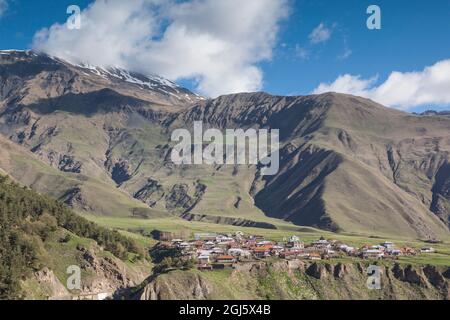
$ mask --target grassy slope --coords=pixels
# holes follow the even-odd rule
[[[156,147],[168,143],[168,137],[159,126],[151,124],[136,113],[121,114],[116,112],[95,114],[90,116],[55,112],[40,119],[40,130],[58,125],[58,133],[43,144],[43,150],[66,153],[70,140],[75,158],[83,162],[83,175],[65,174],[43,164],[31,155],[10,147],[10,151],[14,154],[6,164],[1,164],[4,169],[20,181],[38,190],[59,198],[65,191],[74,187],[81,187],[82,196],[88,206],[87,212],[107,216],[130,217],[132,208],[139,208],[146,211],[150,217],[162,217],[168,214],[162,201],[153,209],[129,196],[144,186],[148,178],[156,179],[169,191],[174,184],[185,183],[192,186],[198,179],[207,186],[207,192],[192,213],[204,215],[240,218],[271,223],[277,225],[284,222],[266,216],[254,203],[249,191],[255,173],[254,169],[241,167],[233,177],[233,168],[226,166],[218,170],[211,167],[169,168],[165,166]],[[410,225],[411,220],[422,229],[433,229],[439,238],[446,238],[448,234],[444,227],[412,194],[408,194],[398,186],[393,185],[389,177],[389,168],[383,168],[379,172],[373,167],[377,157],[370,150],[371,140],[381,154],[383,148],[378,144],[387,143],[384,134],[401,139],[396,131],[406,130],[407,135],[412,135],[418,128],[405,130],[406,125],[396,129],[398,123],[402,124],[404,114],[394,111],[387,113],[386,108],[374,107],[369,110],[363,109],[359,115],[353,108],[346,108],[346,100],[329,112],[325,126],[315,134],[313,144],[344,156],[345,162],[326,179],[323,198],[328,215],[335,221],[341,230],[367,234],[392,235],[399,233],[412,238],[418,237],[419,232]],[[115,160],[126,159],[133,173],[132,179],[118,188],[104,167],[108,148]],[[347,130],[358,149],[357,153],[345,147],[332,130]],[[42,132],[38,132],[27,144],[29,148],[39,145]],[[119,134],[110,141],[104,128],[112,128]],[[430,123],[427,127],[437,127],[436,132],[430,132],[430,136],[445,133],[443,128]],[[270,216],[285,216],[285,210],[279,210]],[[280,203],[284,200],[278,197],[268,202]],[[242,198],[239,208],[234,207],[238,197]],[[425,194],[425,185],[417,184]],[[296,175],[291,180],[295,183]]]
[[[401,233],[407,236],[416,237],[421,231],[425,234],[434,232],[438,237],[448,238],[448,230],[429,209],[432,196],[431,191],[434,181],[428,177],[438,164],[438,160],[434,165],[433,160],[447,157],[450,150],[449,123],[441,118],[419,117],[383,107],[365,99],[334,94],[332,107],[328,112],[323,128],[316,133],[313,143],[328,150],[332,150],[342,156],[344,160],[337,170],[327,177],[326,190],[324,197],[326,208],[333,220],[344,230],[365,233],[392,234]],[[387,151],[388,145],[393,147],[399,171],[394,174],[388,160]]]
[[[31,187],[37,191],[48,194],[55,198],[59,198],[64,195],[67,191],[77,187],[81,187],[83,196],[92,208],[90,211],[99,214],[118,216],[131,216],[131,208],[147,208],[144,204],[131,198],[124,192],[101,180],[80,174],[64,173],[42,162],[32,153],[0,136],[0,167],[12,177],[16,180],[23,184]]]
[[[9,299],[24,298],[44,298],[51,295],[51,288],[45,284],[37,285],[37,276],[33,273],[46,269],[51,270],[61,284],[65,284],[68,276],[66,271],[69,266],[76,265],[82,268],[83,287],[87,287],[92,282],[105,280],[100,278],[97,268],[91,268],[84,254],[88,251],[97,259],[105,258],[116,266],[122,266],[123,270],[131,277],[143,272],[150,273],[150,264],[144,258],[145,254],[144,247],[151,246],[150,242],[137,235],[127,239],[127,233],[120,234],[101,227],[80,217],[58,202],[19,185],[2,176],[0,180],[0,196],[1,200],[0,225],[1,242],[0,251],[2,272],[0,282],[0,297]],[[108,268],[105,263],[102,267],[106,274]],[[125,262],[120,261],[116,256],[121,258]]]
[[[351,246],[359,247],[366,244],[376,245],[386,240],[394,241],[398,246],[407,246],[419,249],[430,245],[420,240],[399,236],[373,237],[361,234],[335,233],[329,232],[307,227],[302,227],[281,223],[277,225],[278,229],[274,230],[230,226],[197,222],[190,222],[177,218],[151,219],[135,219],[111,217],[101,217],[93,215],[82,215],[86,218],[100,225],[119,230],[130,231],[136,232],[142,230],[148,232],[155,230],[172,232],[183,236],[192,238],[195,233],[213,232],[220,233],[233,233],[237,231],[241,231],[247,234],[262,235],[269,239],[276,241],[280,241],[292,235],[298,235],[303,241],[308,242],[319,239],[322,236],[328,239],[334,239],[342,241]],[[448,241],[444,243],[431,245],[437,250],[435,254],[424,254],[414,257],[401,257],[398,261],[404,261],[408,263],[438,265],[446,266],[450,265],[450,248]],[[344,260],[354,261],[354,258],[345,258]]]

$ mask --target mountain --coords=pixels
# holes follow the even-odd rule
[[[205,99],[164,79],[144,76],[118,68],[104,68],[82,65],[74,65],[57,58],[31,52],[3,51],[0,55],[0,119],[1,147],[0,168],[26,185],[64,201],[78,211],[104,216],[158,218],[178,216],[190,220],[269,228],[275,228],[283,221],[335,231],[379,235],[398,235],[415,238],[449,238],[450,214],[450,118],[442,116],[414,115],[386,108],[369,100],[353,96],[331,93],[321,95],[290,97],[275,96],[264,93],[245,93]],[[259,166],[176,166],[169,160],[173,144],[169,139],[173,130],[179,128],[192,129],[194,121],[202,121],[205,127],[224,129],[272,128],[280,130],[280,170],[275,176],[261,176]]]
[[[76,95],[82,97],[93,97],[91,93],[100,92],[104,89],[108,89],[131,98],[136,103],[141,100],[154,103],[156,105],[160,104],[175,107],[203,99],[203,98],[179,86],[172,82],[157,76],[146,76],[117,67],[108,68],[91,66],[87,64],[76,65],[60,59],[43,54],[38,54],[31,51],[21,51],[12,50],[8,51],[0,51],[0,60],[2,77],[4,81],[1,94],[1,106],[20,105],[30,105],[44,99],[60,98],[69,95]]]
[[[420,113],[420,115],[427,116],[445,116],[450,117],[450,111],[439,111],[430,110]]]
[[[102,228],[82,218],[54,200],[36,193],[13,182],[5,176],[0,176],[0,257],[0,299],[57,299],[94,294],[101,292],[111,295],[118,290],[139,284],[149,273],[150,265],[145,259],[146,255],[143,247],[135,241],[125,237],[117,232]],[[70,292],[65,284],[68,277],[67,270],[68,266],[80,266],[83,277],[80,288]]]

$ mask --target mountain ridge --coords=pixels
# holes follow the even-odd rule
[[[78,176],[76,185],[58,192],[67,203],[82,211],[110,216],[133,216],[137,210],[146,217],[177,216],[201,216],[210,221],[233,221],[237,219],[273,224],[280,220],[342,232],[401,234],[409,237],[440,238],[448,236],[450,197],[450,173],[447,169],[450,151],[450,118],[415,115],[387,108],[367,99],[334,93],[309,96],[274,96],[267,93],[245,93],[221,96],[215,99],[202,99],[193,94],[189,99],[181,100],[114,77],[106,79],[92,71],[87,75],[82,75],[83,68],[61,72],[59,68],[65,69],[64,63],[50,60],[57,65],[50,71],[38,63],[35,67],[32,62],[40,57],[30,53],[24,59],[28,62],[12,66],[0,58],[0,132],[8,139],[33,153],[44,163],[71,179]],[[238,128],[280,129],[281,164],[279,173],[271,177],[261,177],[258,166],[176,166],[170,162],[170,132],[177,128],[192,129],[193,121],[202,121],[204,126],[222,130]],[[104,199],[108,192],[118,193],[127,198],[116,209]]]

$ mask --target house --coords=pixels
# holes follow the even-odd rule
[[[269,245],[267,246],[260,246],[252,249],[252,251],[253,255],[257,258],[264,258],[270,256],[270,253],[273,247],[274,246]]]
[[[190,247],[190,244],[187,242],[181,242],[177,243],[177,246],[182,249],[186,249]]]
[[[413,256],[417,254],[416,250],[412,248],[408,247],[405,247],[401,249],[404,255],[413,255]]]
[[[388,250],[394,249],[395,246],[393,242],[386,241],[380,245],[382,246]]]
[[[263,241],[265,239],[264,236],[258,235],[252,235],[254,236],[250,236],[250,240],[259,241]]]
[[[204,245],[203,241],[198,240],[196,241],[191,242],[191,245],[196,248],[199,249],[203,248],[203,243]]]
[[[356,248],[348,246],[348,245],[343,244],[339,246],[339,249],[344,252],[350,255],[350,254],[354,254],[356,252]]]
[[[312,242],[312,245],[317,248],[322,248],[324,249],[332,247],[330,246],[332,245],[328,241],[324,239],[320,239]]]
[[[218,247],[214,247],[216,248],[211,249],[212,253],[215,254],[219,254],[221,255],[225,253],[223,252],[225,252],[223,248]]]
[[[395,249],[393,249],[389,251],[389,254],[393,256],[399,256],[403,255],[403,251],[401,250]]]
[[[221,255],[216,257],[216,262],[220,264],[231,264],[235,262],[236,261],[234,257],[230,255]]]
[[[308,252],[304,250],[301,250],[297,252],[297,257],[300,258],[309,258],[311,253]]]
[[[200,255],[197,259],[199,264],[202,265],[206,265],[210,263],[210,255],[206,255],[206,254],[204,255]]]
[[[228,254],[232,256],[237,257],[241,256],[243,254],[244,250],[239,248],[232,248],[228,250]]]
[[[215,240],[217,235],[213,233],[196,233],[194,236],[196,241],[197,240],[201,240],[208,241]]]
[[[215,240],[217,241],[215,242],[227,242],[234,241],[234,239],[230,237],[223,235],[218,235]]]
[[[211,241],[206,241],[208,242],[205,242],[203,246],[206,250],[210,250],[215,247],[215,243]]]
[[[311,260],[321,260],[321,255],[316,253],[312,253],[310,254],[309,254],[308,258]]]
[[[291,251],[282,251],[281,253],[280,251],[279,257],[283,259],[289,260],[297,258],[297,252]]]
[[[272,247],[271,252],[276,255],[278,255],[285,249],[283,248],[285,247],[276,245]]]
[[[384,253],[380,250],[376,249],[368,249],[362,252],[362,258],[367,259],[380,259],[384,257]]]
[[[292,250],[296,250],[303,249],[304,247],[304,243],[302,242],[297,241],[295,242],[291,242],[291,241],[286,244],[286,247],[292,249]]]
[[[265,241],[261,241],[257,243],[257,246],[261,247],[262,246],[263,246],[273,245],[274,244],[270,241],[263,240]]]

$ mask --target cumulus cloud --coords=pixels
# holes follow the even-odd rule
[[[431,66],[426,67],[423,71],[409,72],[392,72],[387,79],[382,83],[376,86],[377,78],[364,79],[358,76],[348,74],[339,76],[333,83],[322,83],[312,92],[316,94],[327,92],[337,92],[357,95],[371,99],[387,106],[395,107],[403,110],[407,110],[418,106],[429,105],[450,105],[450,59],[437,62]]]
[[[158,74],[173,80],[188,79],[196,81],[199,92],[210,96],[245,91],[256,91],[261,89],[263,80],[262,70],[258,66],[259,62],[271,59],[277,36],[280,21],[288,15],[288,0],[191,0],[182,2],[174,0],[134,0],[130,1],[114,0],[97,0],[81,13],[81,30],[69,30],[65,25],[55,24],[36,33],[33,43],[33,48],[77,63],[81,62],[104,66],[119,66],[148,74]]]
[[[310,33],[309,38],[311,43],[313,44],[317,44],[325,42],[329,40],[332,32],[331,29],[327,28],[324,23],[321,23]]]

